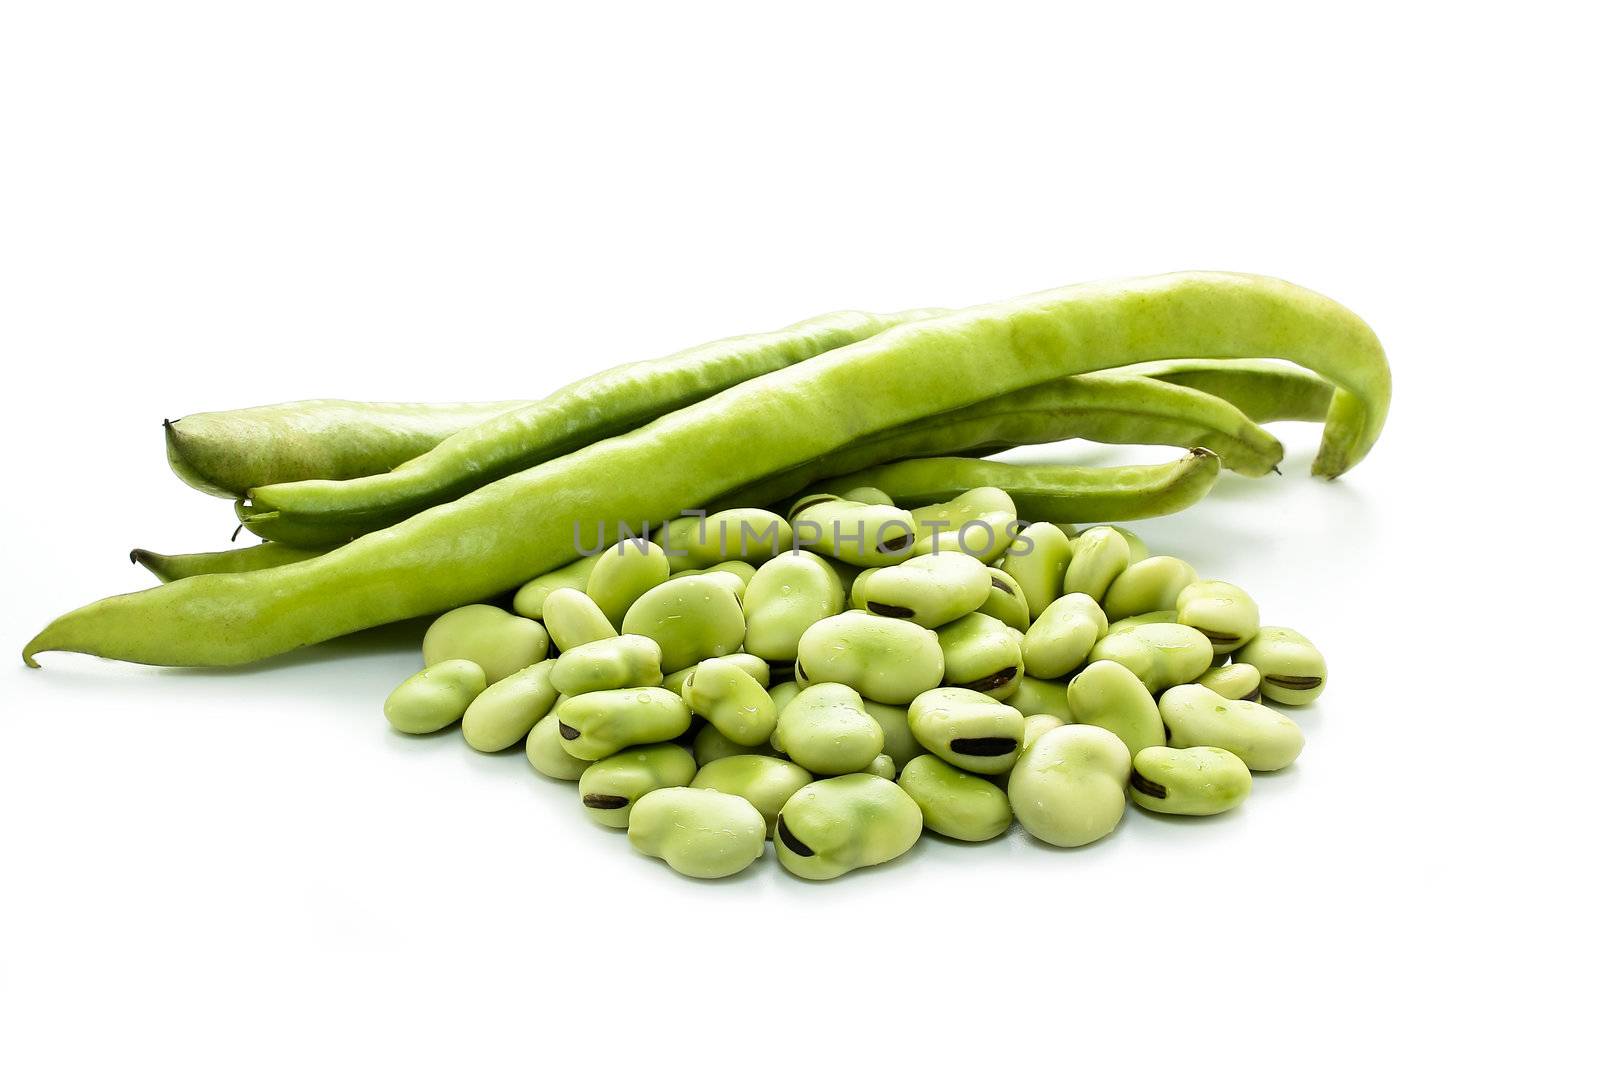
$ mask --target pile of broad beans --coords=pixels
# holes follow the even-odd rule
[[[1293,284],[1252,275],[1195,272],[1074,286],[966,309],[835,313],[603,371],[533,401],[435,405],[305,401],[165,421],[168,463],[188,485],[233,500],[236,519],[260,544],[206,553],[132,552],[162,584],[84,605],[50,622],[22,649],[25,663],[56,650],[173,667],[241,665],[397,620],[440,615],[428,637],[424,671],[395,691],[386,708],[396,729],[427,733],[459,721],[469,743],[491,751],[523,741],[540,772],[579,781],[587,812],[685,873],[717,877],[744,868],[772,836],[781,863],[802,877],[825,878],[904,853],[923,828],[970,841],[997,835],[1012,821],[1055,845],[1083,844],[1112,830],[1128,796],[1150,810],[1207,815],[1239,803],[1254,772],[1284,767],[1299,752],[1299,730],[1254,698],[1296,706],[1322,688],[1321,656],[1295,631],[1258,627],[1252,600],[1107,524],[1171,513],[1200,501],[1224,472],[1255,478],[1277,470],[1284,448],[1263,424],[1293,420],[1324,424],[1312,473],[1334,479],[1359,462],[1379,438],[1390,405],[1390,367],[1372,330],[1344,306]],[[1073,439],[1174,446],[1175,459],[1145,466],[1095,468],[986,459],[1014,447]]]
[[[1236,584],[1202,578],[1181,558],[1150,554],[1135,534],[1109,525],[1084,530],[1022,519],[1007,492],[988,486],[908,510],[874,486],[800,498],[788,517],[748,508],[678,519],[649,540],[632,538],[526,584],[513,599],[513,612],[491,604],[463,606],[441,616],[425,634],[422,671],[395,688],[384,708],[391,725],[407,733],[432,733],[459,723],[469,745],[490,753],[523,743],[531,766],[548,777],[577,782],[582,808],[599,825],[626,829],[633,846],[688,876],[715,878],[739,873],[762,856],[770,837],[780,864],[800,878],[825,879],[898,858],[927,830],[962,841],[992,840],[1016,822],[1041,841],[1070,848],[1100,839],[1120,824],[1127,797],[1152,812],[1198,816],[1227,812],[1250,794],[1253,772],[1281,771],[1298,757],[1304,740],[1295,721],[1261,701],[1294,707],[1313,701],[1326,684],[1326,665],[1316,647],[1294,630],[1261,624],[1256,602]]]

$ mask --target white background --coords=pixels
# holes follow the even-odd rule
[[[1307,1054],[1365,1058],[1522,1058],[1576,1052],[1593,1009],[1594,889],[1596,227],[1593,33],[1543,5],[806,5],[593,7],[323,3],[12,4],[0,26],[0,357],[5,367],[2,642],[15,649],[56,612],[143,583],[125,551],[223,548],[232,526],[227,503],[191,493],[164,468],[162,417],[297,398],[468,399],[535,396],[590,370],[834,309],[970,304],[1082,280],[1196,267],[1265,272],[1326,292],[1364,315],[1387,344],[1396,380],[1390,427],[1369,459],[1333,486],[1307,477],[1315,428],[1289,427],[1285,478],[1226,480],[1193,512],[1140,526],[1150,543],[1253,590],[1269,617],[1312,634],[1333,663],[1328,696],[1305,713],[1306,755],[1228,817],[1178,824],[1131,812],[1113,838],[1072,853],[1037,846],[1019,832],[980,848],[927,839],[895,865],[818,886],[791,879],[771,860],[724,884],[690,883],[585,820],[571,790],[531,773],[520,752],[481,757],[452,734],[415,740],[386,729],[382,697],[419,662],[415,626],[235,671],[163,671],[51,654],[40,672],[0,668],[0,1049],[6,1062],[436,1062],[447,1056],[809,1060],[913,1055],[1240,1063]],[[1053,454],[1128,461],[1165,453],[1079,446]]]

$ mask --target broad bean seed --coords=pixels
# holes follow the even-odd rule
[[[742,645],[745,632],[744,614],[738,598],[728,587],[709,575],[681,575],[647,591],[629,608],[622,627],[625,633],[639,634],[653,639],[662,649],[662,670],[671,673],[710,658],[734,652]]]
[[[896,768],[892,758],[885,754],[880,753],[867,767],[864,772],[892,781],[896,779]]]
[[[773,841],[779,861],[791,873],[807,879],[831,879],[856,869],[887,862],[907,852],[921,835],[922,813],[915,801],[893,782],[871,774],[859,773],[812,782],[795,792],[780,810]]]
[[[1097,600],[1103,599],[1112,582],[1130,565],[1131,551],[1126,537],[1112,527],[1101,526],[1088,529],[1073,542],[1072,553],[1064,578],[1063,590],[1067,593],[1083,593]]]
[[[598,605],[585,593],[577,589],[563,587],[551,591],[543,602],[543,618],[551,639],[560,652],[564,653],[588,643],[618,637],[618,632]]]
[[[975,611],[985,603],[993,589],[986,566],[974,557],[955,552],[942,552],[934,555],[919,556],[897,565],[863,572],[852,587],[852,599],[856,606],[876,615],[909,620],[930,629],[942,626]]]
[[[1025,674],[1016,692],[1006,698],[1005,702],[1017,708],[1025,715],[1052,714],[1070,722],[1070,713],[1067,709],[1067,683],[1062,681],[1050,681],[1029,676]]]
[[[1023,674],[1023,635],[993,617],[974,612],[940,628],[936,632],[945,667],[943,681],[945,686],[958,686],[985,693],[1001,701],[1016,692]]]
[[[694,788],[713,789],[723,793],[744,797],[761,813],[767,825],[767,837],[772,836],[779,812],[787,801],[796,791],[814,780],[810,772],[791,761],[768,755],[740,754],[725,757],[702,764],[690,784]]]
[[[1199,816],[1217,814],[1238,806],[1249,794],[1252,784],[1251,772],[1238,756],[1223,748],[1203,746],[1179,749],[1161,746],[1146,747],[1134,756],[1130,784],[1130,794],[1135,803],[1148,810],[1170,814]]]
[[[1261,627],[1254,637],[1234,654],[1235,662],[1256,667],[1261,675],[1261,692],[1267,699],[1290,706],[1299,706],[1311,703],[1325,688],[1327,676],[1326,662],[1322,654],[1310,641],[1297,631],[1283,627]]]
[[[1255,666],[1245,663],[1227,663],[1211,667],[1195,681],[1228,699],[1258,700],[1261,694],[1262,675]]]
[[[907,705],[916,695],[939,685],[946,669],[938,637],[933,632],[906,620],[884,618],[854,610],[813,623],[800,638],[796,663],[796,681],[805,686],[819,682],[840,682],[856,690],[863,698],[889,704]]]
[[[682,699],[666,689],[650,687],[585,693],[565,699],[555,711],[562,745],[572,756],[591,761],[601,759],[627,747],[671,740],[682,734],[690,725],[690,712]]]
[[[1126,617],[1153,611],[1174,609],[1180,592],[1197,579],[1194,568],[1185,561],[1169,556],[1152,556],[1130,565],[1112,581],[1103,598],[1103,603],[1108,619],[1113,622]]]
[[[792,518],[797,546],[814,549],[817,553],[859,567],[892,566],[910,555],[915,538],[916,522],[910,512],[894,506],[864,503],[831,496],[821,496],[803,502]]]
[[[1170,745],[1177,748],[1218,747],[1234,753],[1253,771],[1276,771],[1293,763],[1303,748],[1304,738],[1295,722],[1281,713],[1251,701],[1227,699],[1198,684],[1176,686],[1161,695],[1159,708],[1170,737]]]
[[[469,705],[486,687],[485,671],[477,662],[465,659],[444,659],[433,663],[400,684],[388,697],[384,706],[385,716],[394,728],[406,733],[419,734],[431,733],[452,725],[461,718]]]
[[[1000,774],[1016,763],[1024,732],[1024,717],[1020,711],[985,694],[962,688],[939,688],[923,693],[913,700],[908,710],[908,724],[917,742],[930,752],[954,766],[977,774]]]
[[[1046,679],[1058,678],[1077,670],[1088,658],[1092,650],[1109,632],[1106,615],[1098,603],[1086,593],[1067,593],[1053,602],[1038,615],[1024,636],[1022,643],[1023,662],[1028,676]]]
[[[616,828],[627,828],[633,807],[641,797],[657,789],[689,785],[696,774],[694,758],[679,745],[668,742],[629,748],[594,762],[584,769],[579,780],[579,794],[586,813],[600,825]]]
[[[1134,672],[1153,694],[1170,687],[1194,681],[1212,666],[1211,644],[1204,635],[1190,627],[1174,623],[1148,623],[1106,636],[1096,643],[1089,655],[1091,661],[1111,660]]]
[[[844,590],[837,573],[821,556],[805,551],[788,552],[763,564],[747,585],[743,599],[746,627],[744,646],[747,651],[768,660],[793,661],[797,656],[800,639],[806,629],[815,623],[840,613],[844,607]]]
[[[747,673],[765,688],[771,684],[771,668],[767,661],[746,652],[738,652],[715,658],[736,666]],[[682,669],[666,676],[660,685],[683,697],[683,685],[696,669],[697,664]]]
[[[1121,633],[1142,626],[1155,623],[1178,623],[1178,616],[1176,610],[1164,610],[1147,612],[1123,618],[1109,624],[1108,633]]]
[[[542,619],[544,614],[544,604],[550,594],[558,589],[573,589],[581,592],[585,590],[592,572],[597,567],[601,555],[581,557],[563,566],[532,579],[520,586],[514,597],[513,610],[519,615],[529,618]]]
[[[974,488],[946,502],[916,508],[911,513],[916,525],[915,555],[924,555],[941,552],[963,553],[974,556],[986,564],[994,563],[1007,551],[1019,527],[1016,506],[1008,494],[997,488]]]
[[[862,699],[853,689],[838,683],[820,683],[802,690],[779,712],[771,738],[773,746],[795,763],[819,775],[841,775],[866,769],[883,752],[884,734],[876,719],[866,713]]]
[[[562,745],[557,712],[566,698],[560,698],[555,703],[551,711],[536,721],[528,733],[525,750],[528,761],[540,773],[551,778],[564,781],[579,781],[584,770],[593,761],[574,757]]]
[[[1027,600],[1015,578],[996,567],[989,567],[987,571],[990,581],[990,588],[985,601],[977,610],[982,613],[996,618],[1012,628],[1025,633],[1030,625],[1031,617]]]
[[[521,742],[535,724],[551,710],[559,694],[549,678],[556,661],[546,660],[532,665],[485,688],[468,706],[461,721],[463,737],[473,748],[485,752],[499,751]]]
[[[793,531],[786,518],[773,512],[758,508],[734,508],[707,515],[703,524],[698,524],[683,546],[693,567],[705,568],[727,561],[739,561],[760,565],[793,548]]]
[[[941,835],[965,841],[986,841],[998,836],[1010,826],[1012,819],[1010,802],[1002,790],[982,777],[962,771],[947,764],[929,753],[913,759],[900,774],[899,786],[914,800],[921,811],[925,827]]]
[[[761,683],[742,667],[728,659],[711,658],[701,662],[684,681],[681,694],[691,710],[699,714],[725,738],[739,745],[754,746],[767,742],[776,726],[777,713],[771,697]]]
[[[1256,603],[1244,590],[1230,583],[1217,580],[1196,581],[1181,590],[1176,602],[1177,621],[1197,629],[1209,639],[1216,653],[1231,653],[1255,636],[1259,628],[1259,613]]]
[[[692,749],[697,765],[703,767],[719,760],[738,755],[774,755],[775,751],[769,743],[750,746],[736,744],[718,731],[707,721],[693,734]]]
[[[1077,674],[1068,685],[1068,704],[1073,721],[1102,727],[1116,735],[1133,755],[1148,747],[1162,745],[1165,740],[1164,724],[1155,699],[1140,678],[1120,663],[1103,659],[1090,664]]]
[[[661,547],[646,539],[624,541],[607,549],[595,558],[584,587],[587,594],[601,610],[613,628],[620,628],[629,607],[644,593],[667,580],[671,574],[670,561]]]
[[[896,768],[901,769],[912,759],[926,751],[916,739],[909,726],[907,711],[905,707],[889,705],[863,698],[864,711],[878,723],[884,734],[883,752],[892,759]]]
[[[1125,794],[1132,763],[1125,745],[1113,733],[1091,724],[1070,724],[1048,731],[1021,753],[1008,781],[1008,797],[1017,820],[1033,836],[1052,845],[1075,848],[1108,835],[1119,823],[1126,805]]]
[[[452,659],[469,659],[482,667],[488,682],[496,682],[547,657],[550,639],[540,622],[514,615],[492,605],[474,604],[455,609],[442,615],[431,624],[425,634],[422,647],[424,664],[430,665]]]
[[[1022,590],[1028,606],[1030,617],[1037,618],[1062,594],[1064,581],[1073,553],[1070,537],[1060,527],[1048,522],[1033,522],[1018,533],[1013,543],[997,566],[1015,579]]]
[[[695,878],[720,878],[739,873],[760,857],[765,850],[766,824],[759,811],[746,798],[713,790],[683,786],[655,789],[634,802],[628,822],[628,838],[633,847],[644,855],[661,858],[676,872]]]
[[[561,694],[569,697],[596,691],[655,686],[663,684],[660,647],[648,637],[628,634],[585,643],[564,653],[556,660],[550,675],[550,682]]]

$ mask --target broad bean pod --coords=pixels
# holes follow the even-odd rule
[[[1165,361],[1104,374],[1136,373],[1144,377],[1204,392],[1226,401],[1256,423],[1289,421],[1316,422],[1324,418],[1334,397],[1335,387],[1322,377],[1293,366],[1271,360],[1234,360],[1189,359]]]
[[[776,332],[737,337],[709,343],[669,357],[607,369],[561,389],[538,403],[524,405],[454,434],[423,455],[382,473],[339,481],[320,479],[275,484],[255,483],[239,510],[241,522],[265,538],[312,545],[339,543],[459,497],[503,477],[637,427],[741,383],[877,334],[889,327],[936,314],[927,310],[885,315],[848,311],[813,318]]]
[[[426,452],[456,432],[527,405],[527,400],[453,404],[371,403],[340,400],[309,400],[233,410],[200,413],[164,422],[168,462],[175,474],[190,486],[212,495],[236,499],[255,486],[312,478],[338,480],[379,474]]]
[[[1220,473],[1219,457],[1204,449],[1195,449],[1179,459],[1163,464],[1110,467],[1086,467],[1058,464],[1016,464],[1000,461],[954,457],[918,458],[878,466],[814,487],[819,491],[838,494],[868,484],[887,492],[901,507],[914,507],[955,496],[978,486],[1002,489],[1014,499],[1019,515],[1028,520],[1067,523],[1146,518],[1178,512],[1206,496]]]
[[[1187,273],[1113,283],[1076,286],[894,327],[868,339],[743,383],[624,435],[613,437],[509,477],[318,557],[267,571],[203,576],[97,602],[60,617],[24,646],[24,661],[34,666],[41,651],[66,650],[153,664],[217,666],[250,662],[354,631],[491,597],[577,556],[575,543],[595,543],[598,524],[659,520],[781,471],[801,466],[872,433],[1064,376],[1172,357],[1285,358],[1316,371],[1337,384],[1314,471],[1332,478],[1362,459],[1378,436],[1389,404],[1390,377],[1380,344],[1361,320],[1331,300],[1281,281],[1247,275]]]
[[[1164,444],[1187,448],[1204,447],[1219,454],[1224,467],[1253,477],[1273,471],[1284,455],[1281,443],[1227,402],[1204,392],[1131,375],[1088,375],[1064,379],[992,398],[936,417],[922,419],[867,438],[806,465],[742,488],[716,507],[765,505],[794,496],[811,484],[900,459],[943,455],[982,456],[1025,445],[1080,439],[1110,444]]]
[[[163,583],[203,574],[237,573],[267,569],[308,559],[320,554],[322,550],[299,548],[274,542],[265,542],[256,545],[210,552],[169,555],[137,548],[130,551],[130,560],[146,569]]]

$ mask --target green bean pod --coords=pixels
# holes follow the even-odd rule
[[[312,478],[338,480],[380,474],[428,451],[454,433],[527,405],[527,400],[450,404],[372,403],[338,400],[312,400],[200,414],[164,421],[168,462],[175,474],[192,487],[215,496],[237,498],[254,486]]]
[[[23,648],[24,661],[34,666],[41,651],[62,650],[163,665],[218,666],[250,662],[361,629],[492,597],[577,556],[576,543],[595,544],[599,523],[639,526],[727,494],[740,486],[810,462],[876,431],[1075,373],[1188,356],[1288,358],[1338,384],[1314,470],[1332,478],[1363,458],[1381,431],[1390,395],[1389,371],[1379,343],[1362,321],[1333,301],[1283,282],[1246,275],[1191,273],[1065,289],[898,326],[858,343],[743,383],[635,430],[539,465],[312,559],[265,571],[208,575],[95,602],[53,621]]]
[[[837,494],[860,485],[872,485],[886,492],[903,507],[916,507],[984,485],[1002,489],[1014,499],[1020,516],[1035,522],[1070,523],[1153,517],[1180,511],[1206,496],[1221,471],[1218,456],[1204,449],[1194,449],[1182,458],[1165,464],[1097,468],[1054,464],[1025,465],[989,460],[949,457],[911,459],[887,464],[823,483],[816,489]]]
[[[264,538],[311,545],[339,543],[392,524],[428,508],[451,501],[506,476],[640,426],[738,384],[869,337],[889,327],[936,314],[921,310],[884,315],[844,311],[807,320],[779,331],[720,340],[669,357],[607,369],[561,389],[544,399],[463,429],[423,455],[382,472],[340,481],[324,479],[254,484],[239,511],[242,523]]]

